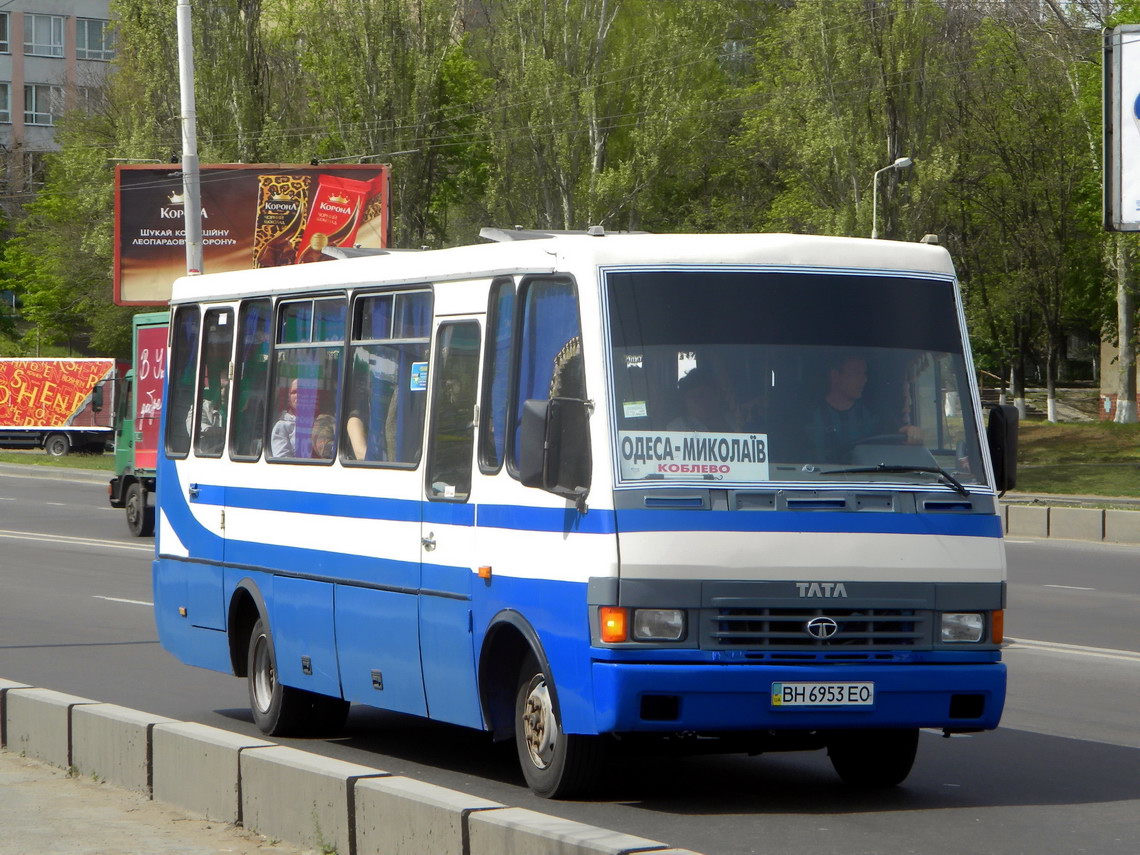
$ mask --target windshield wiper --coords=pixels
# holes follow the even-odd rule
[[[819,473],[823,475],[835,474],[888,473],[922,472],[940,475],[940,479],[963,497],[970,497],[970,492],[944,468],[937,466],[920,466],[878,464],[874,466],[856,467],[838,469],[824,470]]]

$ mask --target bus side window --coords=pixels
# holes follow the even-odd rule
[[[497,473],[504,463],[509,409],[509,388],[516,302],[513,279],[504,279],[492,283],[488,309],[487,354],[484,370],[482,415],[480,425],[480,468],[487,474]]]
[[[191,439],[188,427],[191,423],[193,409],[198,351],[200,318],[198,306],[184,306],[177,309],[171,328],[171,353],[170,374],[168,378],[168,400],[165,445],[167,457],[185,457],[189,452]]]
[[[274,417],[269,436],[270,459],[333,459],[336,446],[336,410],[339,394],[345,330],[345,303],[342,297],[330,299],[288,301],[279,306],[275,354]]]
[[[197,410],[198,416],[195,422],[195,454],[204,457],[220,457],[223,451],[229,404],[230,379],[229,375],[233,338],[233,311],[228,309],[209,309],[205,316],[202,354],[198,378]]]
[[[271,302],[267,299],[245,301],[240,310],[238,348],[234,366],[233,390],[233,412],[230,441],[230,454],[233,459],[256,460],[261,455],[265,425],[271,322]]]
[[[516,360],[517,383],[511,437],[510,459],[512,476],[517,473],[519,456],[518,437],[525,400],[547,400],[553,397],[586,399],[578,300],[575,285],[570,279],[533,279],[524,281],[520,291],[522,306],[522,323]]]
[[[418,464],[421,455],[427,384],[428,356],[432,310],[432,293],[426,290],[365,295],[354,301],[348,387],[345,402],[341,457],[343,462],[376,463],[406,466]]]
[[[464,501],[468,498],[471,486],[474,439],[474,415],[476,402],[480,337],[479,324],[473,321],[442,324],[438,330],[433,372],[432,422],[427,465],[427,495],[432,500]]]

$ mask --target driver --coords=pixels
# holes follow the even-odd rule
[[[829,365],[827,393],[815,408],[807,425],[807,434],[813,460],[837,462],[845,460],[857,442],[879,434],[898,432],[900,444],[923,444],[922,430],[915,425],[905,424],[897,428],[887,425],[861,400],[868,380],[867,362],[863,357],[853,354],[842,354]]]

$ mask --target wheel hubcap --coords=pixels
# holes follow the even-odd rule
[[[524,737],[530,758],[536,767],[543,769],[547,768],[553,760],[559,737],[559,728],[553,712],[549,690],[541,676],[537,676],[532,682],[524,703],[522,719]]]
[[[260,635],[256,641],[253,666],[254,671],[253,678],[254,700],[260,712],[265,713],[269,710],[275,685],[275,675],[266,635]]]

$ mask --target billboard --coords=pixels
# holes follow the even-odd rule
[[[1104,227],[1111,231],[1140,231],[1140,24],[1118,26],[1105,32],[1104,81],[1103,91],[1104,113]]]
[[[202,218],[203,268],[208,273],[329,260],[321,251],[326,245],[386,248],[389,229],[389,171],[386,165],[313,166],[226,164],[200,167]],[[182,172],[178,165],[117,166],[115,184],[114,300],[118,305],[159,305],[168,303],[173,281],[186,273]]]

